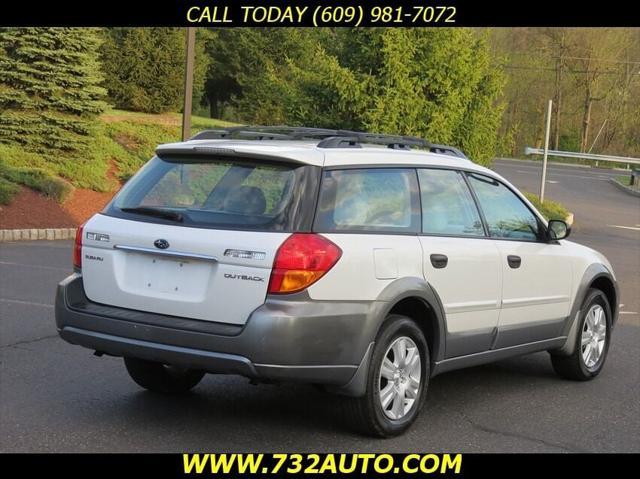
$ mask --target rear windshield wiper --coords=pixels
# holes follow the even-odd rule
[[[129,207],[119,208],[124,212],[158,217],[178,222],[183,222],[183,215],[180,213],[174,211],[150,207],[139,206],[141,207]]]

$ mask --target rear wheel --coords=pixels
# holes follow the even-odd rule
[[[579,318],[578,332],[576,336],[573,355],[567,356],[551,355],[552,366],[557,374],[567,379],[583,381],[590,380],[599,374],[603,367],[608,351],[611,333],[611,309],[608,301],[603,292],[597,289],[590,289],[581,308],[581,314]]]
[[[128,372],[132,379],[140,386],[151,391],[165,393],[180,393],[188,391],[197,385],[203,377],[205,373],[201,371],[178,367],[150,361],[134,358],[124,358],[125,365]]]
[[[382,437],[388,437],[401,434],[413,423],[425,401],[430,372],[428,345],[420,328],[408,317],[397,315],[389,315],[379,334],[375,344],[369,368],[365,396],[357,398],[346,398],[346,419],[361,433]]]

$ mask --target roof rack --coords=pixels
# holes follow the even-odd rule
[[[402,150],[409,150],[413,147],[427,150],[436,153],[445,154],[461,158],[468,159],[464,153],[458,149],[450,146],[433,144],[419,137],[373,133],[347,130],[303,127],[280,126],[241,126],[222,129],[203,130],[189,139],[192,140],[229,139],[276,140],[320,140],[317,148],[362,148],[362,144],[371,144],[386,145],[389,149]]]

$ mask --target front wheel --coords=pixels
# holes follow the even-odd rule
[[[573,380],[584,381],[592,379],[601,372],[608,352],[611,333],[611,309],[608,301],[603,292],[597,289],[590,289],[582,306],[574,348],[573,354],[569,356],[562,356],[551,354],[552,365],[556,373],[562,377]]]
[[[369,435],[384,437],[396,436],[404,432],[413,423],[424,403],[430,374],[429,349],[423,333],[413,320],[407,317],[398,315],[390,315],[385,322],[377,338],[372,355],[368,373],[366,393],[362,398],[346,398],[346,417],[359,432]]]
[[[201,371],[178,367],[150,361],[135,358],[125,357],[124,360],[127,371],[133,380],[142,387],[151,391],[163,393],[182,393],[188,391],[197,385],[203,377],[205,373]]]

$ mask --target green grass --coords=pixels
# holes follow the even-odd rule
[[[149,114],[115,109],[111,109],[103,113],[102,117],[106,122],[121,121],[136,122],[146,124],[169,124],[174,126],[181,127],[182,117],[182,113]],[[208,128],[219,128],[235,126],[239,124],[226,121],[210,118],[192,115],[191,123],[193,132]],[[178,138],[181,130],[177,129]]]
[[[96,146],[92,149],[99,158],[102,165],[114,160],[121,180],[126,180],[154,155],[155,148],[160,144],[181,141],[181,124],[182,116],[177,113],[170,113],[157,115],[117,110],[110,110],[101,117],[105,120],[102,124],[103,132],[96,139]],[[229,122],[208,118],[192,116],[192,134],[207,128],[221,128],[235,125]]]
[[[182,116],[178,113],[171,113],[155,115],[117,110],[109,110],[103,114],[87,149],[83,154],[72,157],[57,156],[51,159],[40,154],[28,152],[17,146],[0,144],[0,178],[4,178],[0,186],[0,202],[8,203],[18,190],[16,184],[24,185],[62,201],[70,194],[72,187],[91,189],[97,191],[112,191],[118,187],[118,182],[109,177],[109,171],[114,167],[118,181],[125,181],[152,157],[158,144],[180,141]],[[233,126],[233,123],[202,117],[192,116],[192,134],[207,128],[219,128]]]
[[[631,176],[630,174],[628,175],[615,177],[615,181],[627,187],[640,191],[640,181],[636,181],[636,185],[631,185]]]
[[[547,220],[556,219],[564,221],[570,212],[560,203],[547,199],[545,199],[544,203],[540,203],[539,197],[532,193],[524,192],[524,194],[527,198]]]

